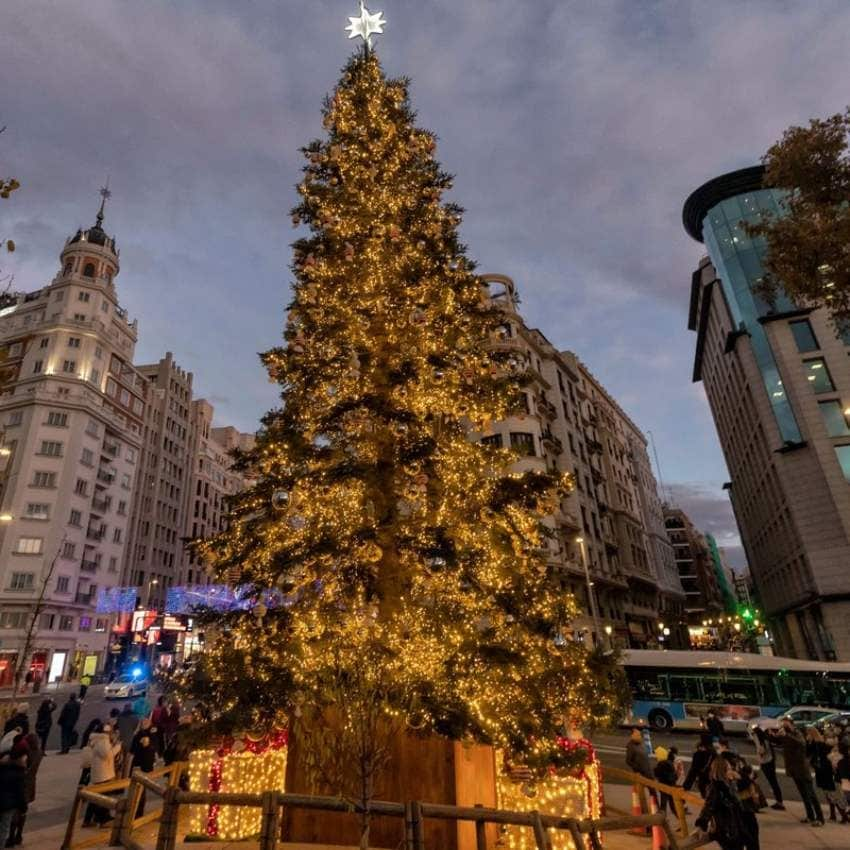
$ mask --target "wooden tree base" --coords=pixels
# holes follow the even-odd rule
[[[396,740],[391,762],[377,784],[375,799],[401,803],[417,800],[423,802],[470,806],[477,804],[494,808],[497,804],[495,761],[493,749],[485,746],[465,746],[437,736],[422,737],[411,733],[401,733]],[[357,846],[359,839],[359,819],[354,815],[286,809],[283,821],[283,840],[297,844]],[[453,821],[425,820],[425,846],[450,850],[475,850],[475,829],[472,823],[457,824]],[[297,735],[290,736],[285,790],[292,793],[327,794],[332,790],[311,784],[304,768]],[[404,824],[400,818],[375,817],[371,822],[370,846],[376,848],[395,848],[404,840]],[[495,846],[495,827],[488,827],[488,846]]]

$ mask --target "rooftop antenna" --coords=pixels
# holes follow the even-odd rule
[[[100,206],[96,219],[96,226],[101,230],[104,217],[105,202],[110,198],[112,193],[109,189],[109,176],[107,176],[106,183],[99,191],[102,200]]]

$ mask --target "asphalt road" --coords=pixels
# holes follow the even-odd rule
[[[625,748],[630,730],[623,730],[618,733],[595,734],[592,740],[603,764],[625,769]],[[652,732],[652,747],[662,746],[666,748],[676,746],[687,767],[698,742],[698,733],[660,733]],[[800,801],[800,798],[794,783],[785,776],[781,749],[777,749],[777,775],[784,799]],[[745,735],[729,736],[731,748],[753,765],[757,765],[754,747]],[[773,802],[773,797],[769,784],[761,777],[758,782],[769,801]],[[822,793],[820,793],[821,803],[825,806]]]

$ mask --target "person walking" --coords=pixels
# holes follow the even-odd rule
[[[5,735],[0,746],[0,848],[5,847],[11,833],[12,826],[19,813],[26,811],[25,777],[27,760],[27,746],[23,734],[17,733],[12,737]]]
[[[133,738],[139,725],[139,717],[134,710],[133,704],[129,702],[124,705],[122,710],[117,719],[117,730],[121,748],[121,764],[122,762],[121,774],[125,777],[129,775],[131,759],[131,747],[133,742]]]
[[[91,676],[84,674],[80,680],[79,689],[79,693],[78,697],[81,702],[84,701],[89,687],[92,681]]]
[[[61,743],[60,754],[67,754],[75,742],[77,734],[75,727],[79,719],[81,706],[77,699],[76,695],[71,693],[67,701],[63,706],[57,722],[61,731]]]
[[[810,767],[806,752],[806,742],[803,736],[796,728],[791,718],[785,717],[782,721],[782,726],[777,737],[782,746],[786,775],[794,781],[805,807],[806,817],[802,819],[802,823],[809,823],[814,827],[820,827],[824,825],[824,816],[814,786]]]
[[[111,736],[112,729],[107,723],[100,732],[92,732],[88,748],[90,757],[91,771],[90,776],[92,785],[109,781],[116,778],[115,765],[116,756],[121,752],[121,743],[113,743]],[[107,809],[90,803],[84,817],[83,826],[91,826],[96,821],[100,826],[109,819],[109,813]]]
[[[806,731],[806,752],[815,774],[815,783],[817,788],[823,791],[829,807],[831,821],[837,821],[836,812],[840,812],[842,823],[848,823],[848,811],[845,797],[836,781],[834,765],[830,757],[832,746],[826,742],[819,730],[813,726],[809,726]]]
[[[137,735],[132,748],[133,767],[137,767],[144,773],[149,773],[153,771],[157,754],[156,748],[150,734],[146,731]],[[146,798],[145,791],[143,788],[142,791],[135,817],[141,817],[144,813]]]
[[[53,723],[52,715],[56,708],[56,703],[49,697],[45,697],[39,707],[37,711],[35,726],[35,731],[39,738],[42,756],[46,755],[48,739]]]
[[[22,845],[22,835],[25,824],[28,805],[34,802],[36,794],[36,777],[43,755],[39,738],[35,732],[30,732],[23,737],[27,747],[27,762],[24,777],[24,793],[26,806],[18,811],[13,821],[9,837],[6,843],[6,848]]]
[[[745,832],[744,845],[747,850],[760,850],[759,827],[757,817],[762,796],[756,780],[753,768],[741,758],[737,769],[732,768],[732,775],[734,779],[742,809],[742,819]]]
[[[743,813],[743,809],[736,790],[730,785],[736,775],[725,758],[713,758],[708,768],[708,782],[706,787],[705,802],[695,824],[700,830],[709,834],[710,838],[718,843],[722,850],[748,850],[752,843],[752,838],[747,829]]]
[[[677,782],[676,767],[674,762],[675,754],[660,746],[655,749],[656,764],[653,772],[656,780],[661,783],[670,786],[675,786]],[[663,812],[667,812],[668,806],[673,813],[673,798],[667,793],[661,791],[659,805],[659,809]]]
[[[162,733],[164,744],[162,756],[165,764],[170,765],[175,761],[176,745],[176,736],[180,721],[180,706],[178,702],[173,701],[170,706],[163,722],[164,726]]]
[[[783,797],[776,773],[776,760],[774,747],[764,730],[757,725],[751,732],[751,736],[756,752],[761,771],[773,791],[774,802],[770,807],[776,810],[784,810]]]
[[[625,756],[626,765],[633,772],[650,779],[654,779],[653,774],[641,731],[639,727],[634,727],[631,732],[629,739],[626,745]]]
[[[723,723],[717,716],[713,709],[707,712],[704,723],[707,734],[710,736],[713,744],[717,743],[721,738],[725,737],[725,728]]]
[[[164,729],[168,714],[168,708],[165,702],[165,696],[162,695],[157,698],[157,703],[152,712],[150,717],[153,727],[157,729],[154,739],[158,754],[162,757],[165,749]]]
[[[704,733],[701,737],[696,749],[693,754],[690,768],[683,784],[684,790],[691,790],[695,782],[701,796],[705,798],[709,782],[709,768],[716,755],[713,743],[708,733]]]

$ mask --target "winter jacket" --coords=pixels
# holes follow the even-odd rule
[[[117,729],[122,746],[127,750],[131,747],[133,738],[139,724],[139,716],[132,711],[127,713],[123,712],[118,716],[116,723]]]
[[[806,743],[801,733],[796,730],[786,730],[782,738],[783,751],[786,775],[792,779],[806,781],[812,778],[810,767],[806,752]]]
[[[116,743],[114,745],[108,732],[96,732],[91,735],[89,744],[87,748],[90,752],[91,764],[91,783],[95,784],[115,779],[115,757],[121,750],[121,745]]]
[[[53,720],[52,715],[56,708],[56,704],[49,698],[44,700],[38,708],[35,725],[35,731],[39,734],[46,735],[52,727]]]
[[[815,782],[817,787],[825,791],[836,791],[836,786],[833,765],[829,758],[829,754],[832,748],[829,744],[821,741],[808,742],[806,749],[809,760],[815,772]]]
[[[696,782],[699,791],[702,796],[705,796],[709,781],[708,778],[708,770],[711,763],[716,754],[713,750],[697,749],[693,755],[691,766],[685,779],[683,785],[684,790],[690,790]]]
[[[650,762],[643,741],[636,741],[630,739],[626,746],[626,757],[625,759],[627,767],[634,772],[650,779],[654,778],[650,765]]]
[[[711,837],[722,846],[742,846],[749,834],[744,821],[744,811],[736,793],[726,781],[714,780],[708,785],[705,803],[696,821],[696,825],[704,831],[708,831]]]
[[[725,727],[721,720],[715,716],[715,717],[706,718],[705,723],[705,728],[708,734],[715,738],[720,738],[725,736]]]
[[[0,760],[0,812],[5,812],[11,810],[25,811],[27,807],[25,792],[25,770],[24,759],[12,759],[7,756]]]
[[[79,702],[75,701],[68,701],[63,706],[57,722],[60,727],[71,729],[75,727],[79,718],[81,707]]]
[[[665,759],[658,762],[654,769],[654,774],[657,781],[667,785],[675,786],[677,782],[676,768],[674,762],[668,759]]]
[[[4,730],[4,735],[16,728],[20,729],[22,734],[27,735],[30,729],[28,715],[22,712],[17,712],[5,723]]]
[[[156,756],[156,749],[152,742],[149,741],[147,746],[142,746],[140,738],[134,745],[132,751],[134,768],[138,767],[142,771],[148,773],[154,769]]]
[[[36,792],[36,776],[43,757],[43,753],[38,736],[34,733],[29,733],[26,737],[29,750],[24,781],[24,789],[26,801],[30,803],[35,800]]]

